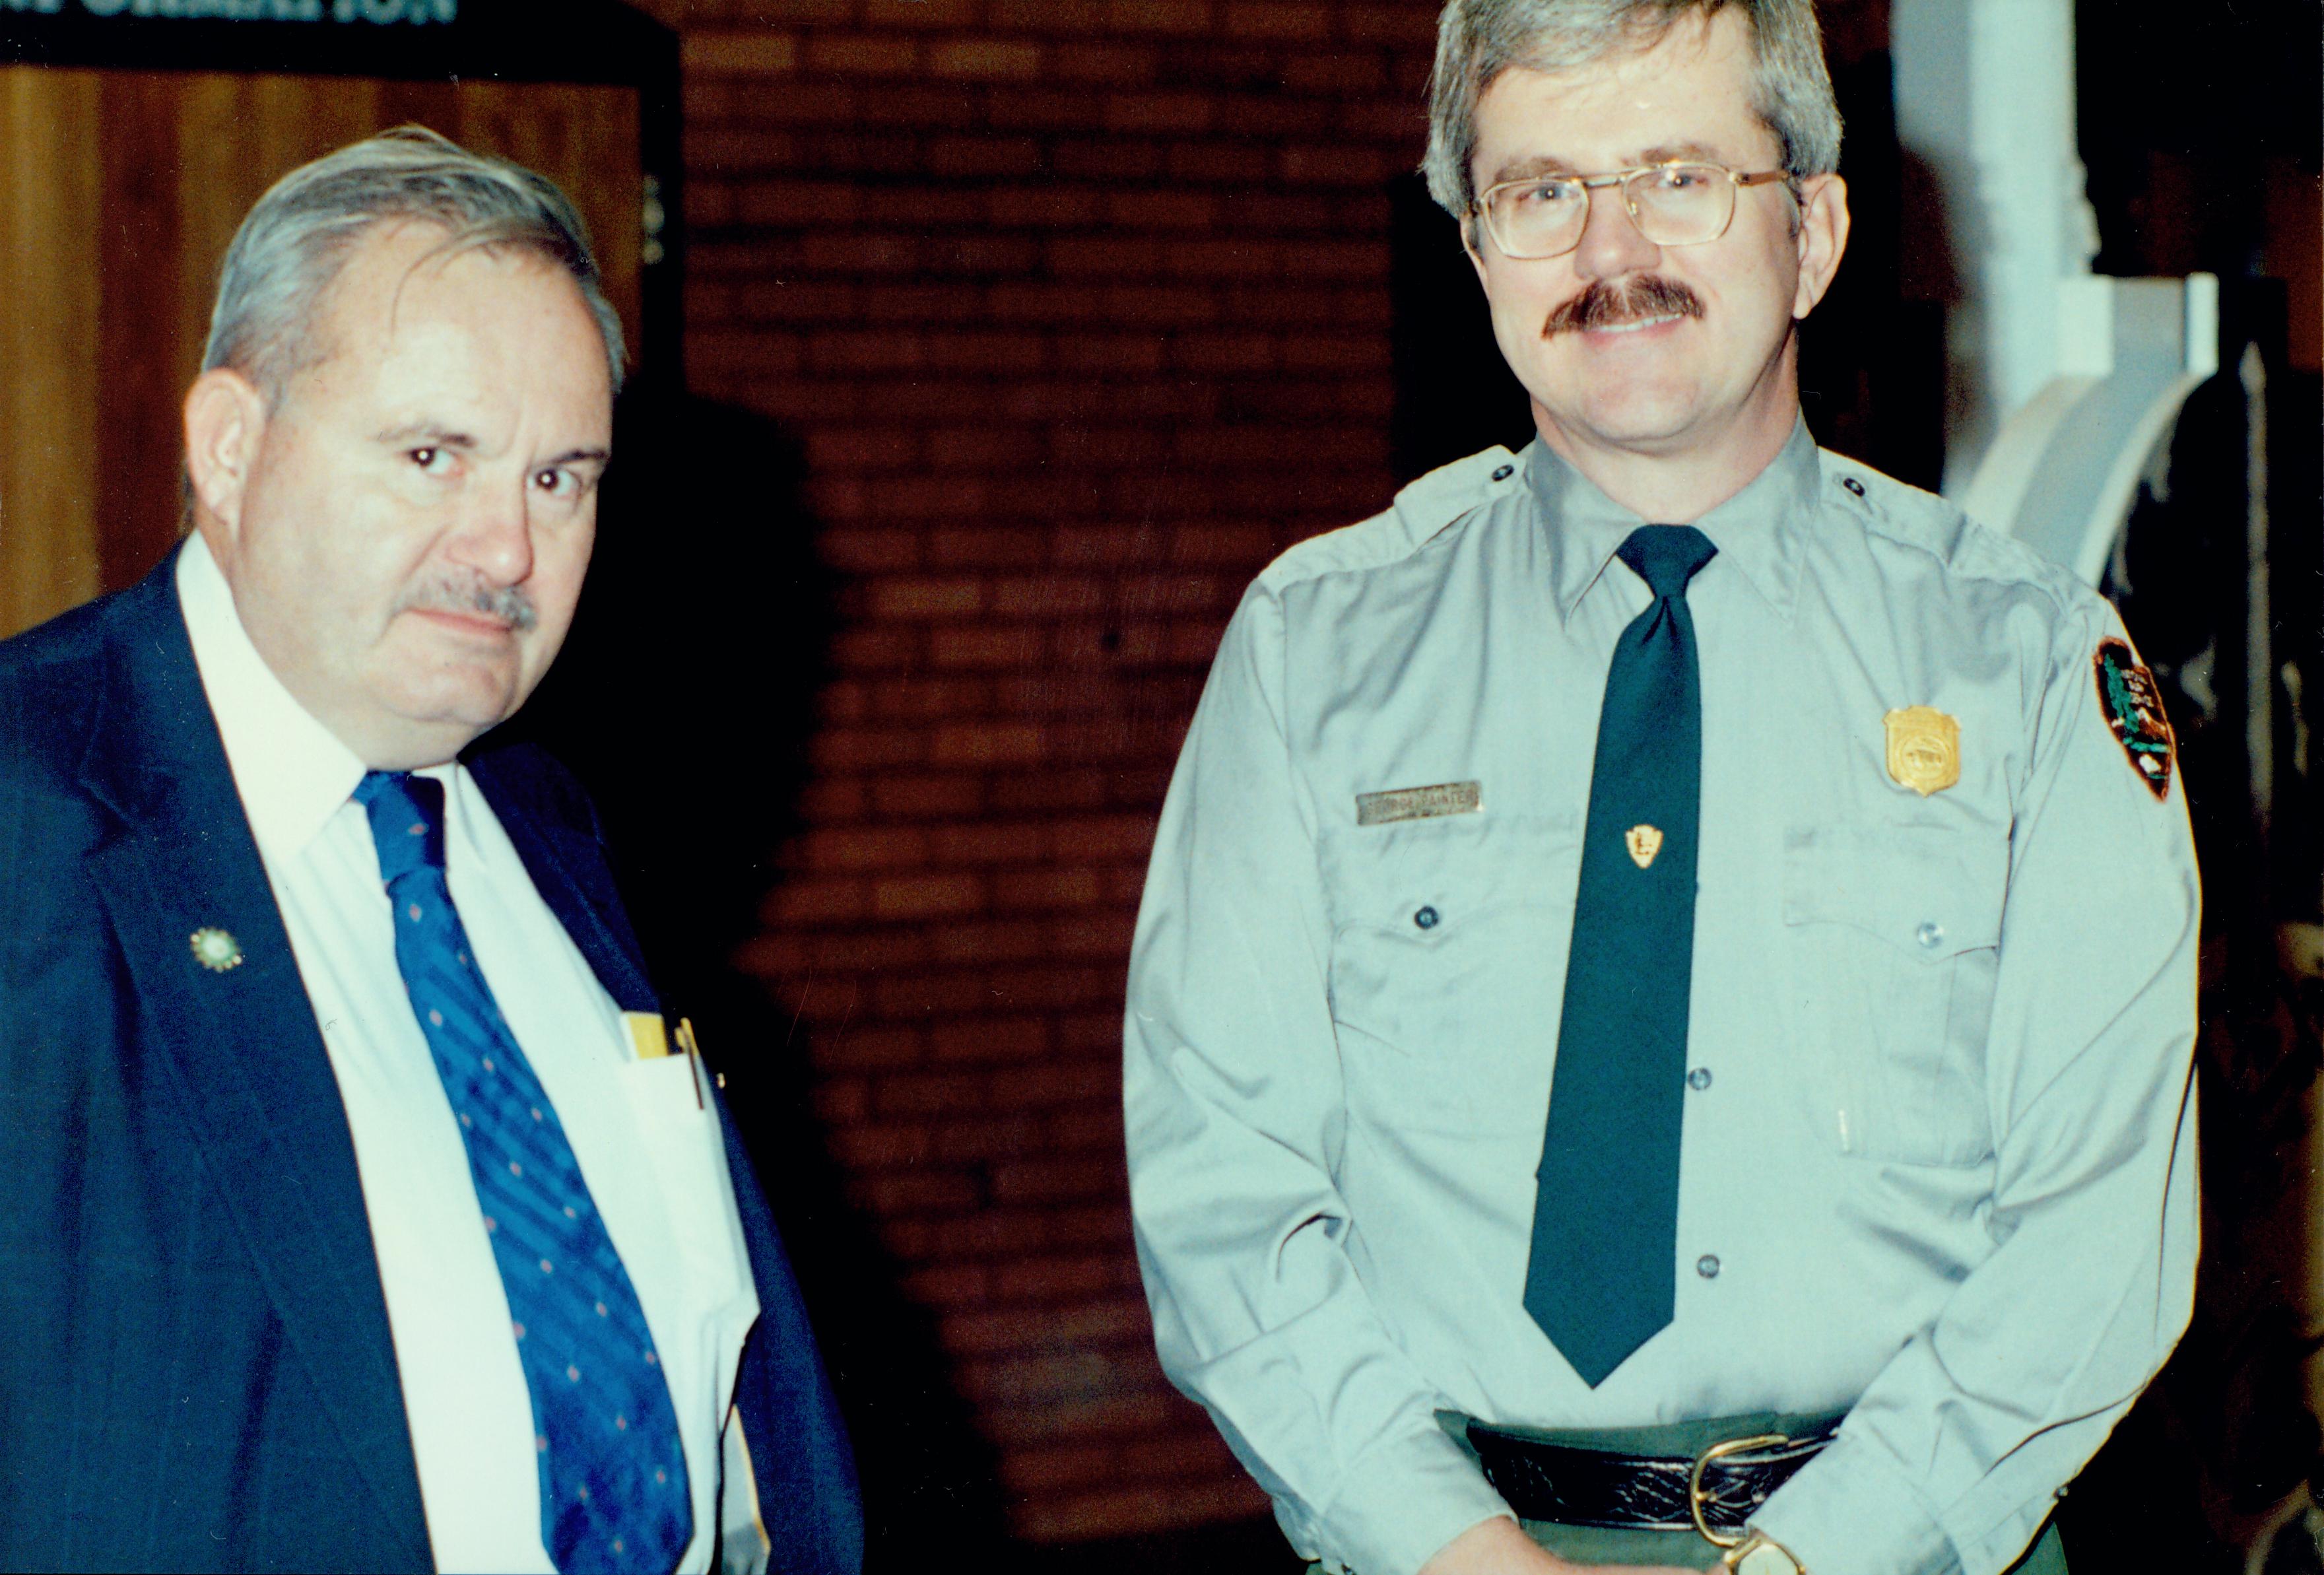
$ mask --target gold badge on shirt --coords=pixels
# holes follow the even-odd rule
[[[1955,785],[1960,780],[1960,725],[1956,718],[1928,706],[1917,705],[1886,712],[1886,765],[1893,780],[1924,797]]]

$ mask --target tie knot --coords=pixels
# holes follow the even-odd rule
[[[444,869],[443,786],[436,780],[405,772],[368,771],[353,796],[366,810],[383,879],[390,884],[422,868]]]
[[[1616,555],[1645,580],[1658,600],[1683,596],[1691,579],[1716,555],[1717,548],[1702,531],[1692,526],[1648,524],[1633,530]]]

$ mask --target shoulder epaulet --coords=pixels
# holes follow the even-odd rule
[[[1375,567],[1401,559],[1452,525],[1511,489],[1524,485],[1518,457],[1498,445],[1429,472],[1402,488],[1388,509],[1362,521],[1312,538],[1287,549],[1260,576],[1260,585],[1271,589],[1327,574]]]
[[[1950,573],[1969,579],[2023,584],[2037,587],[2062,609],[2088,603],[2095,595],[2063,567],[2051,562],[2016,539],[1971,518],[1949,500],[1895,479],[1861,462],[1825,450],[1821,453],[1826,497],[1858,520],[1872,535],[1931,554]]]
[[[1415,547],[1447,525],[1505,489],[1522,485],[1517,460],[1506,447],[1496,446],[1427,473],[1399,490],[1391,511],[1404,524]]]
[[[1944,546],[1959,534],[1967,519],[1956,506],[1939,495],[1899,481],[1869,465],[1827,449],[1820,451],[1824,496],[1877,533],[1898,541],[1943,553]]]

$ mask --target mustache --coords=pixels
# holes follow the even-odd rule
[[[519,586],[494,587],[481,580],[443,576],[412,585],[399,598],[394,611],[429,611],[488,618],[517,631],[530,631],[538,624],[538,612],[529,594]]]
[[[1702,318],[1704,308],[1693,291],[1681,283],[1648,273],[1618,286],[1604,280],[1592,281],[1582,291],[1559,305],[1546,318],[1542,333],[1545,339],[1563,333],[1603,328],[1655,318],[1678,316]]]

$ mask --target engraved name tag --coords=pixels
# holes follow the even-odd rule
[[[1356,797],[1357,824],[1364,826],[1423,818],[1477,813],[1481,807],[1480,784],[1475,780],[1362,794]]]

